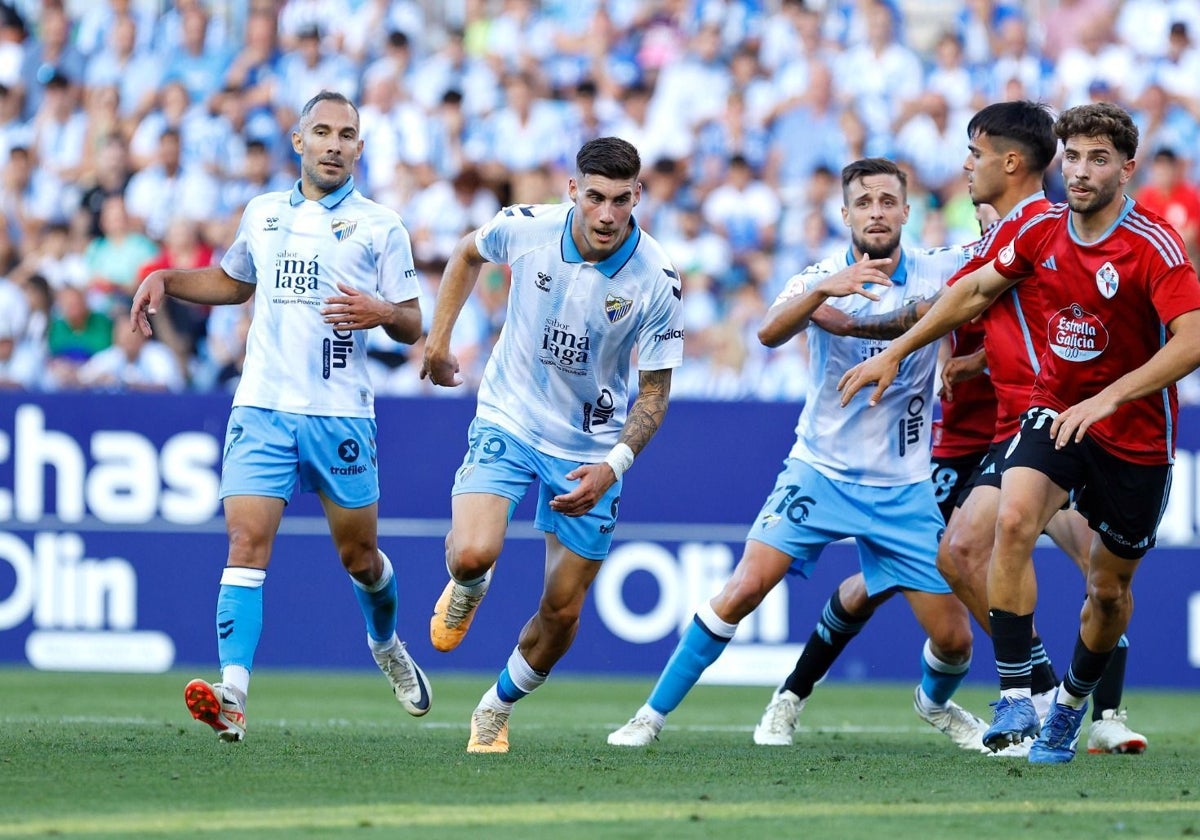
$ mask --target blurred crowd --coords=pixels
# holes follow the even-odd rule
[[[422,310],[430,318],[443,264],[457,239],[507,204],[561,201],[579,144],[599,135],[618,135],[636,144],[644,160],[643,199],[634,216],[667,249],[685,280],[686,363],[675,375],[673,398],[801,399],[806,385],[804,342],[767,351],[753,337],[761,317],[789,276],[844,245],[839,172],[844,163],[869,154],[893,157],[909,172],[908,245],[930,247],[974,240],[979,233],[961,169],[969,116],[987,102],[1027,97],[1061,108],[1096,100],[1116,101],[1134,113],[1142,137],[1133,195],[1180,230],[1196,262],[1200,237],[1200,0],[969,0],[354,0],[0,0],[0,386],[39,390],[108,389],[214,390],[236,385],[252,306],[207,308],[171,301],[155,319],[155,338],[147,341],[128,328],[128,299],[153,268],[213,265],[232,239],[245,201],[262,191],[289,189],[299,173],[289,139],[301,104],[323,88],[338,90],[359,103],[365,152],[355,177],[362,193],[400,212],[409,230],[423,284]],[[475,383],[502,323],[508,278],[503,268],[487,266],[453,335],[467,383]],[[369,349],[378,394],[433,393],[418,377],[421,348],[397,345],[375,329]],[[1053,178],[1047,193],[1061,199],[1061,181]],[[470,397],[470,387],[437,393]]]

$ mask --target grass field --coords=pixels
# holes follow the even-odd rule
[[[1007,838],[1034,831],[1038,837],[1178,837],[1200,834],[1200,723],[1196,694],[1136,691],[1126,697],[1135,728],[1150,737],[1145,756],[1078,756],[1071,765],[1048,767],[966,753],[916,718],[911,709],[911,685],[822,685],[803,714],[796,747],[756,748],[749,735],[769,695],[763,688],[699,687],[671,718],[659,743],[643,751],[608,747],[604,736],[641,705],[651,681],[554,678],[513,712],[510,754],[474,756],[464,753],[470,711],[493,675],[434,675],[434,711],[419,721],[404,715],[377,674],[262,672],[254,676],[247,742],[225,745],[187,715],[180,697],[188,675],[138,676],[48,674],[0,668],[0,838],[33,836],[139,838],[211,835],[230,837],[503,837],[640,838],[780,836],[814,838]],[[981,715],[991,694],[965,688],[958,698]]]

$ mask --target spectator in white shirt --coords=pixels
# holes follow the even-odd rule
[[[148,338],[139,330],[133,329],[128,314],[114,309],[113,320],[113,344],[89,358],[78,370],[78,382],[81,387],[117,391],[159,391],[182,392],[186,384],[174,353],[157,340]]]

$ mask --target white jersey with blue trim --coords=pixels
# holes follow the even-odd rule
[[[415,299],[419,290],[409,236],[397,213],[364,197],[354,187],[353,178],[340,188],[317,201],[304,199],[297,184],[291,192],[270,192],[250,200],[243,214],[235,240],[221,261],[221,268],[232,278],[256,285],[244,370],[232,404],[317,416],[374,417],[374,394],[367,367],[367,331],[336,329],[324,322],[321,311],[327,298],[342,295],[338,283],[393,303]]]
[[[628,405],[631,356],[636,346],[638,370],[669,370],[683,363],[683,336],[680,281],[661,245],[635,225],[619,249],[600,263],[589,263],[582,258],[570,234],[574,204],[507,206],[476,234],[476,246],[485,260],[512,266],[512,276],[504,327],[487,364],[479,390],[478,416],[509,431],[536,449],[551,456],[591,463],[599,461],[615,443],[625,422]]]
[[[934,379],[938,353],[937,341],[903,359],[897,377],[876,406],[869,408],[867,398],[874,386],[868,386],[843,409],[837,385],[846,370],[882,351],[890,341],[834,336],[812,323],[806,329],[810,362],[810,380],[790,456],[804,461],[831,479],[873,486],[898,486],[929,480]],[[886,313],[937,293],[973,253],[973,245],[929,250],[903,249],[889,287],[871,287],[881,298],[877,302],[856,294],[828,299],[827,304],[856,317]],[[854,255],[849,251],[822,261],[790,279],[775,303],[803,293],[804,287],[846,268]]]

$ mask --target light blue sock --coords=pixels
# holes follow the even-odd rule
[[[970,666],[970,659],[959,665],[953,665],[940,660],[932,651],[931,644],[927,638],[923,649],[921,689],[931,702],[943,707],[952,697],[965,678]]]
[[[251,671],[255,652],[261,636],[263,621],[263,609],[262,588],[265,578],[265,570],[237,567],[226,567],[223,573],[217,602],[216,619],[218,650],[221,667],[234,665],[244,667],[247,672]]]
[[[652,709],[665,716],[675,709],[695,684],[706,668],[716,661],[736,632],[736,624],[729,624],[718,617],[707,602],[696,614],[681,639],[662,673],[647,702]]]
[[[398,603],[397,584],[392,565],[387,557],[381,549],[379,553],[383,567],[381,576],[375,584],[368,586],[351,577],[358,603],[365,619],[368,634],[371,640],[384,644],[390,643],[396,631]]]
[[[495,687],[498,697],[505,703],[513,703],[527,695],[544,683],[548,676],[548,672],[537,671],[531,667],[520,652],[519,647],[514,649],[505,667],[500,674]]]

